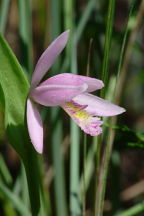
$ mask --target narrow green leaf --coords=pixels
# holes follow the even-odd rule
[[[109,65],[110,51],[112,35],[113,19],[115,7],[115,0],[109,0],[109,5],[107,18],[106,33],[105,38],[104,51],[104,55],[102,69],[102,73],[101,78],[105,84],[106,85],[107,85],[108,81]],[[101,90],[101,97],[103,97],[104,99],[106,88],[107,86],[104,86],[106,87]]]
[[[21,46],[22,52],[21,51],[22,59],[22,63],[24,67],[25,67],[28,72],[32,73],[33,66],[32,61],[33,63],[32,52],[32,25],[31,8],[31,1],[29,0],[22,0],[24,1],[19,0],[18,2],[19,10],[19,29],[21,42]]]
[[[7,17],[8,13],[8,12],[10,4],[10,0],[4,0],[1,2],[0,15],[0,32],[3,33],[4,33],[5,29],[8,16]]]
[[[126,210],[122,212],[118,213],[115,215],[113,216],[135,216],[139,214],[140,213],[144,212],[144,201],[140,202],[142,203],[139,203],[132,207],[127,210]]]
[[[21,215],[31,216],[30,212],[28,210],[21,200],[13,193],[8,189],[10,188],[7,188],[1,181],[0,183],[0,191],[12,204],[19,212]]]
[[[14,148],[22,159],[25,166],[29,189],[30,198],[32,210],[33,215],[37,215],[40,208],[40,204],[39,191],[40,187],[39,170],[37,162],[37,155],[34,150],[28,136],[27,129],[25,125],[25,109],[27,97],[29,89],[29,84],[16,58],[13,54],[5,40],[0,35],[0,100],[3,109],[5,121],[5,127],[8,138],[10,143]]]
[[[12,177],[9,171],[4,159],[1,153],[0,156],[0,172],[2,175],[4,179],[4,180],[7,184],[11,184],[12,182]]]

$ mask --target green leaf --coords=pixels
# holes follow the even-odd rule
[[[37,155],[33,148],[28,136],[26,123],[25,118],[25,109],[27,97],[29,90],[29,84],[16,58],[9,47],[5,40],[0,35],[0,102],[2,105],[5,121],[5,127],[8,138],[10,143],[14,148],[17,152],[21,158],[25,166],[28,183],[29,189],[30,198],[32,210],[32,214],[37,216],[40,208],[40,201],[39,194],[40,184],[38,163],[37,159]]]

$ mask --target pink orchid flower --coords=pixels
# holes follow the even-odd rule
[[[103,123],[100,119],[100,117],[105,116],[112,116],[117,115],[122,113],[126,110],[105,100],[93,95],[88,93],[98,90],[102,88],[104,85],[102,81],[94,78],[66,73],[56,75],[50,78],[43,82],[40,82],[46,73],[53,64],[55,60],[64,48],[67,42],[69,34],[69,31],[66,31],[54,40],[41,56],[35,68],[32,78],[30,91],[29,96],[27,102],[27,122],[29,134],[32,143],[37,152],[42,153],[43,149],[43,125],[39,110],[36,104],[40,104],[46,106],[61,106],[71,117],[80,127],[84,132],[92,136],[96,136],[102,133],[101,125]]]

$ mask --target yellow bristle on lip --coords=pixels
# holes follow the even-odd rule
[[[78,106],[72,103],[68,102],[65,104],[71,111],[72,112],[73,112],[74,117],[78,118],[79,119],[84,120],[88,119],[91,115],[84,110],[82,109],[85,107]]]
[[[87,105],[83,105],[75,103],[76,102],[70,101],[72,102],[67,102],[61,106],[71,117],[80,127],[84,132],[91,135],[92,136],[96,136],[102,132],[101,126],[103,122],[101,121],[99,117],[93,116],[93,114],[89,112],[86,111]]]

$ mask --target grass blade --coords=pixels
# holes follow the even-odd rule
[[[12,182],[12,177],[5,162],[3,157],[1,153],[0,156],[0,173],[1,173],[3,177],[5,182],[7,183],[5,184],[11,184]]]
[[[1,2],[0,15],[0,32],[3,33],[5,32],[6,24],[8,16],[7,17],[8,13],[10,4],[10,0],[4,0]]]
[[[104,82],[107,85],[108,83],[108,70],[110,53],[110,49],[112,34],[113,19],[115,6],[115,0],[109,0],[108,15],[107,25],[106,32],[104,50],[104,56],[103,63],[102,74],[101,78]],[[105,190],[105,186],[103,185],[99,186],[98,183],[99,182],[96,178],[96,192],[95,209],[95,216],[102,216],[103,212],[104,198]],[[98,146],[96,154],[96,163],[97,169],[99,168],[100,152],[100,145],[102,140],[102,136],[100,136],[98,142]],[[105,91],[107,86],[105,87],[105,88],[101,90],[101,97],[104,97],[105,95]],[[98,177],[101,178],[101,176]]]
[[[140,203],[139,203],[136,205],[132,207],[125,211],[118,213],[115,215],[113,216],[134,216],[138,215],[138,214],[143,212],[144,210],[144,201]]]
[[[1,181],[0,183],[0,191],[3,195],[7,197],[7,198],[11,203],[17,210],[17,212],[18,210],[20,214],[23,215],[31,216],[30,212],[28,210],[21,200],[16,196],[15,195],[15,194],[10,191]]]
[[[32,45],[32,25],[31,4],[30,0],[22,0],[24,1],[19,0],[18,2],[19,8],[19,27],[21,42],[21,48],[22,50],[21,55],[22,63],[25,69],[30,73],[32,73],[33,67],[33,62]]]

